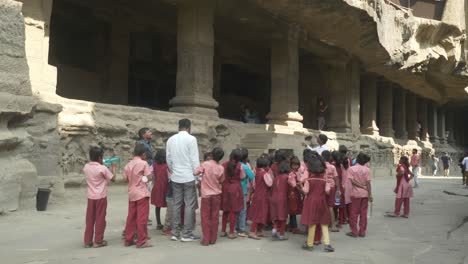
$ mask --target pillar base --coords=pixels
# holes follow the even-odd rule
[[[395,136],[396,138],[405,140],[408,139],[408,134],[405,130],[405,132],[395,132]]]
[[[371,135],[375,135],[373,136],[379,135],[379,129],[377,128],[371,127],[367,127],[369,128],[362,128],[361,131],[362,134]]]
[[[295,129],[303,129],[303,125],[301,121],[303,120],[303,117],[298,112],[278,113],[274,113],[270,112],[267,116],[268,122],[268,124],[286,126]]]
[[[395,136],[395,132],[391,129],[389,129],[381,128],[380,131],[380,136],[387,137],[393,137]]]
[[[429,141],[433,143],[440,143],[439,137],[429,137]]]
[[[213,99],[208,97],[190,96],[177,96],[170,100],[170,105],[172,106],[169,110],[172,112],[186,113],[195,114],[214,116],[218,117],[218,113],[216,109],[218,107],[218,103]]]

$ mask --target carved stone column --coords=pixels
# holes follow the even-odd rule
[[[379,83],[379,108],[380,106],[379,116],[380,122],[379,127],[381,136],[390,137],[394,137],[393,122],[393,84],[385,81]]]
[[[349,107],[350,101],[349,88],[350,82],[347,66],[347,62],[341,61],[327,61],[329,69],[328,72],[328,81],[329,87],[328,87],[330,98],[328,110],[329,114],[327,121],[327,126],[329,130],[337,132],[348,133],[352,131],[351,126],[351,122],[349,113],[350,109]]]
[[[291,27],[285,36],[275,38],[272,42],[271,51],[271,87],[270,112],[267,116],[268,122],[272,124],[284,125],[289,127],[301,129],[303,128],[302,122],[303,118],[299,111],[298,89],[299,87],[299,56],[298,37],[299,33],[298,29]]]
[[[379,129],[377,126],[377,76],[370,74],[366,75],[362,76],[361,83],[361,104],[362,120],[362,124],[361,133],[365,134],[374,135],[379,135]]]
[[[437,129],[440,143],[442,144],[446,143],[447,138],[446,137],[446,123],[445,110],[439,108],[437,115],[438,119],[437,124]]]
[[[438,117],[437,108],[434,104],[430,104],[428,115],[428,129],[429,137],[430,141],[434,143],[438,143],[439,142],[438,129],[438,124],[437,126],[438,121]]]
[[[406,97],[407,93],[405,89],[400,88],[396,88],[398,89],[395,89],[395,94],[394,98],[395,102],[395,110],[394,108],[395,117],[394,115],[395,121],[394,119],[395,127],[395,137],[398,138],[402,139],[406,139],[408,138],[408,134],[406,124],[406,116],[407,112],[406,105]]]
[[[418,127],[417,108],[418,110],[416,96],[413,94],[409,94],[408,92],[406,100],[406,125],[408,133],[408,139],[415,140],[418,136],[419,138],[418,131]]]
[[[428,140],[428,108],[427,101],[424,99],[419,99],[418,108],[418,119],[421,127],[420,134],[420,141],[424,141]]]
[[[182,2],[178,4],[177,39],[177,52],[178,56],[177,67],[176,96],[169,102],[172,106],[170,110],[175,112],[190,113],[218,116],[217,108],[218,104],[213,98],[213,68],[214,46],[214,30],[213,26],[214,8],[214,2],[211,0],[194,1]]]

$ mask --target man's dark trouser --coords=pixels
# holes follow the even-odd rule
[[[197,202],[197,197],[196,192],[195,181],[184,183],[180,183],[172,182],[173,198],[172,231],[173,235],[178,237],[180,236],[181,216],[182,204],[185,203],[184,214],[184,223],[182,233],[182,237],[189,237],[193,235],[193,230],[195,226],[194,221],[195,210]]]

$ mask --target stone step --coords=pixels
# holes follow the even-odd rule
[[[251,149],[268,149],[269,144],[267,143],[262,142],[254,143],[250,143],[246,144],[242,142],[237,146],[241,147],[246,148],[250,150]]]

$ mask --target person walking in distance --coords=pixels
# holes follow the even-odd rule
[[[418,154],[418,150],[417,149],[413,149],[412,152],[411,160],[410,164],[412,168],[412,170],[414,177],[414,188],[420,187],[419,186],[419,182],[418,178],[420,171],[420,154]]]
[[[191,129],[191,121],[188,119],[181,119],[179,122],[179,133],[169,138],[166,148],[166,158],[168,167],[171,174],[170,178],[173,196],[173,210],[172,235],[171,240],[176,241],[189,242],[201,239],[193,234],[195,212],[197,204],[197,199],[195,177],[193,173],[200,164],[197,140],[194,136],[190,135]],[[184,210],[184,222],[182,234],[179,227],[181,224],[181,210]],[[185,203],[185,208],[182,209],[182,203]]]
[[[442,162],[444,173],[444,177],[448,177],[450,173],[450,167],[452,159],[451,158],[448,154],[447,152],[440,158]]]

